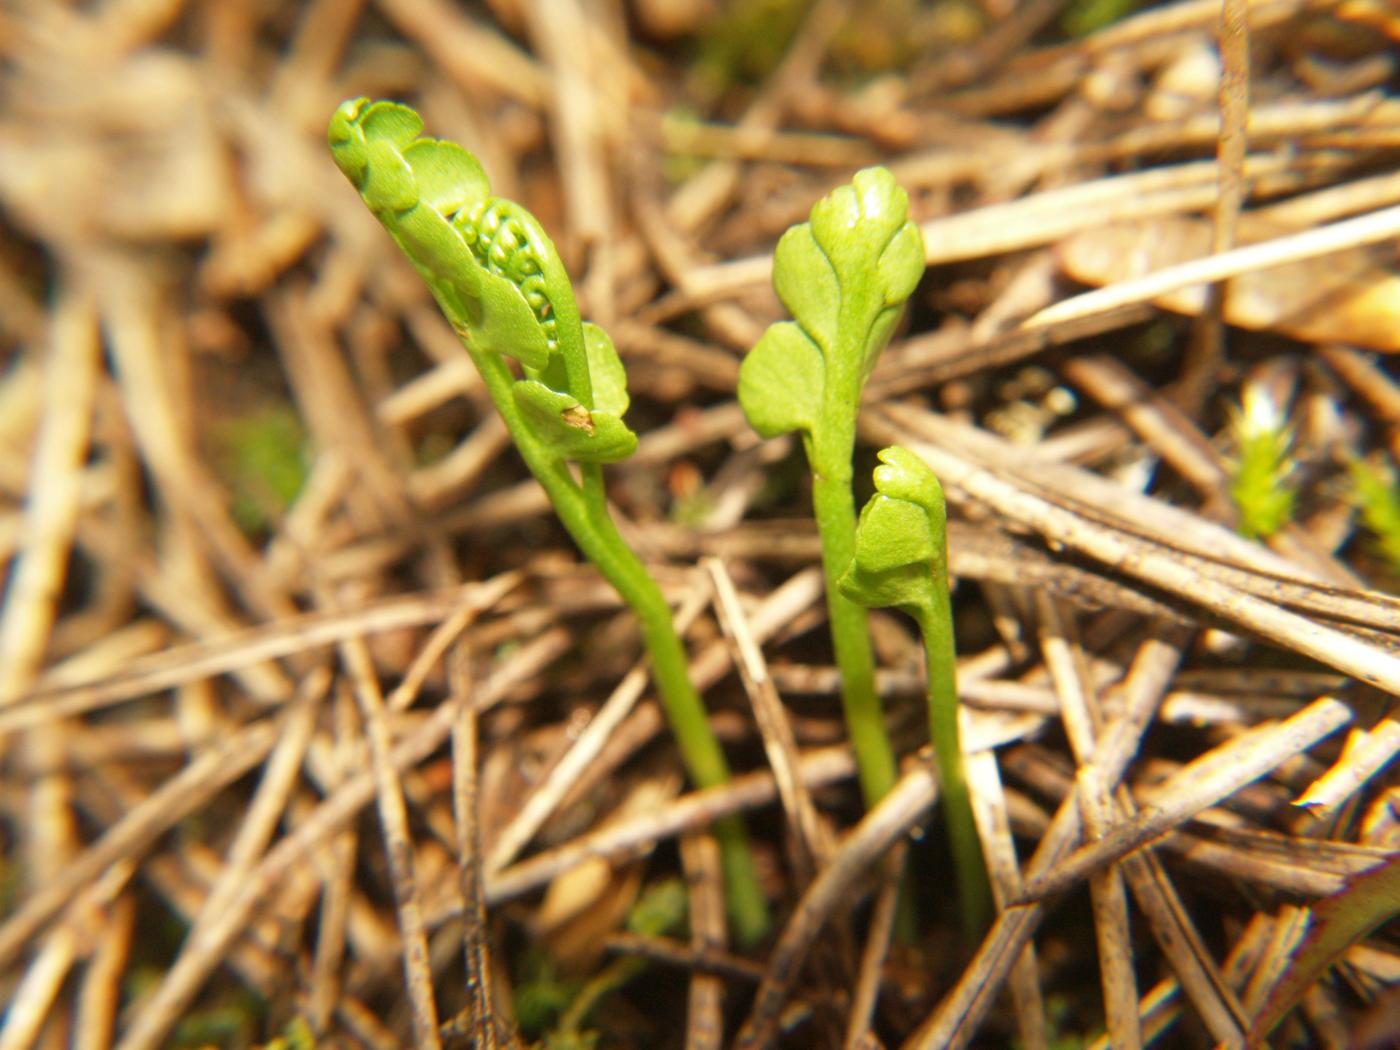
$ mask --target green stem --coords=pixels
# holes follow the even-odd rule
[[[954,635],[945,553],[934,566],[932,602],[907,609],[916,616],[923,638],[927,664],[930,733],[939,768],[940,784],[958,886],[964,935],[969,944],[975,944],[988,925],[991,909],[988,878],[972,808],[960,740]]]
[[[854,553],[856,519],[851,484],[851,450],[848,446],[843,460],[836,455],[824,455],[812,463],[814,514],[820,535],[831,633],[837,666],[841,677],[844,716],[856,760],[859,779],[867,810],[872,807],[891,789],[897,778],[896,758],[885,727],[882,706],[875,687],[873,652],[869,634],[867,609],[841,595],[836,583],[850,564]]]
[[[591,560],[637,616],[650,656],[657,690],[690,777],[699,788],[717,787],[731,778],[724,755],[708,723],[704,704],[689,677],[687,653],[676,631],[669,606],[653,578],[621,536],[607,508],[601,468],[597,463],[580,465],[582,484],[575,480],[566,463],[533,436],[519,414],[511,389],[515,376],[497,355],[477,351],[466,345],[524,461],[546,491],[558,517],[583,553]],[[732,816],[715,821],[715,832],[721,846],[729,909],[738,941],[746,945],[756,942],[769,929],[770,919],[742,819]]]
[[[566,1045],[584,1045],[579,1037],[590,1014],[603,998],[623,987],[646,969],[647,963],[643,958],[636,956],[625,956],[613,960],[583,985],[560,1017],[555,1030],[561,1035],[574,1038],[575,1042]]]
[[[606,506],[601,471],[597,465],[583,465],[584,496],[588,499],[594,539],[599,543],[599,554],[588,553],[635,613],[648,648],[657,689],[688,772],[698,788],[710,788],[726,784],[731,777],[724,755],[709,725],[704,705],[689,676],[689,661],[663,593],[619,532]],[[715,830],[720,846],[730,912],[739,941],[745,945],[757,942],[769,929],[770,919],[742,819],[730,815],[715,822]]]
[[[842,595],[837,583],[852,562],[856,541],[856,514],[852,483],[855,430],[855,411],[842,407],[839,393],[826,413],[826,425],[816,431],[821,437],[804,440],[813,478],[813,511],[820,536],[830,632],[836,664],[840,675],[843,716],[855,758],[862,795],[867,812],[892,789],[898,777],[897,761],[885,724],[882,704],[876,688],[868,609]],[[917,915],[906,872],[897,907],[895,934],[901,942],[912,943],[917,935]],[[829,370],[828,379],[856,386],[856,393],[847,405],[859,402],[859,382],[836,367]]]

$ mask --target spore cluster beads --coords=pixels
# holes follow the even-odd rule
[[[544,330],[550,354],[558,350],[557,326],[545,288],[545,279],[540,260],[530,240],[526,226],[519,214],[519,206],[507,199],[492,196],[458,212],[451,220],[479,262],[491,272],[510,281],[518,287]]]

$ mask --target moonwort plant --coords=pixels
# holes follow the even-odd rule
[[[946,506],[942,489],[932,470],[911,451],[895,445],[878,453],[881,464],[874,472],[876,492],[862,510],[856,532],[854,557],[838,585],[845,596],[865,607],[896,607],[909,614],[918,624],[925,647],[930,733],[939,769],[940,786],[956,874],[963,928],[970,942],[984,931],[990,912],[989,887],[965,772],[958,723],[955,652],[946,548]]]
[[[874,684],[874,664],[866,610],[840,593],[836,584],[854,554],[856,514],[851,485],[857,413],[862,389],[924,269],[923,242],[918,228],[907,219],[908,198],[888,170],[876,167],[858,172],[850,185],[838,188],[811,208],[810,221],[790,228],[780,240],[774,256],[773,279],[778,296],[796,320],[772,324],[742,362],[738,397],[751,426],[766,438],[800,430],[813,478],[814,513],[821,538],[831,634],[841,679],[844,713],[867,806],[873,805],[895,783],[896,765]]]
[[[478,159],[456,143],[419,136],[424,125],[416,111],[396,103],[361,99],[342,103],[331,119],[328,136],[334,160],[418,271],[472,359],[522,458],[547,493],[559,518],[576,543],[635,612],[651,657],[654,679],[687,770],[699,787],[712,787],[729,780],[728,765],[707,721],[704,706],[689,678],[686,654],[658,585],[620,535],[607,507],[601,464],[622,459],[634,452],[638,439],[621,419],[629,405],[624,368],[609,337],[600,327],[581,321],[570,281],[553,244],[534,217],[519,204],[494,196]],[[727,902],[737,938],[749,944],[764,934],[770,921],[742,823],[732,816],[715,823],[723,857]],[[523,377],[516,376],[506,358],[518,360]]]

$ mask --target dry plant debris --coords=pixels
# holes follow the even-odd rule
[[[1397,376],[1400,16],[1385,0],[1195,0],[1158,4],[1074,38],[1085,6],[1050,0],[779,4],[769,24],[715,0],[494,0],[477,8],[435,0],[14,0],[0,11],[0,843],[0,1047],[313,1046],[876,1046],[1241,1045],[1309,927],[1309,907],[1399,851],[1400,605],[1395,508],[1400,412]],[[873,616],[879,687],[906,772],[884,803],[862,818],[825,632],[818,550],[791,438],[759,442],[734,402],[740,360],[781,309],[768,284],[776,237],[856,167],[880,162],[908,189],[930,267],[866,391],[858,466],[883,444],[905,444],[936,470],[949,496],[964,745],[1000,917],[971,959],[956,949],[923,722],[917,638],[896,616]],[[629,369],[640,452],[612,475],[611,501],[672,602],[737,779],[725,788],[687,790],[653,698],[634,624],[556,528],[429,296],[333,168],[323,130],[337,103],[361,95],[401,97],[480,157],[498,190],[530,206],[559,242],[590,317],[608,326]],[[1277,1046],[1394,1040],[1400,944],[1383,928],[1349,945],[1272,1036]],[[1263,399],[1286,428],[1293,517],[1259,543],[1233,531],[1231,409]],[[748,956],[730,948],[709,824],[739,811],[750,819],[782,930]],[[908,865],[919,922],[908,937],[896,921],[899,865]]]

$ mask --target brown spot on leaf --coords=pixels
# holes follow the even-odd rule
[[[571,427],[583,430],[591,436],[595,433],[595,428],[589,411],[580,404],[576,404],[564,409],[561,413],[564,422]]]

